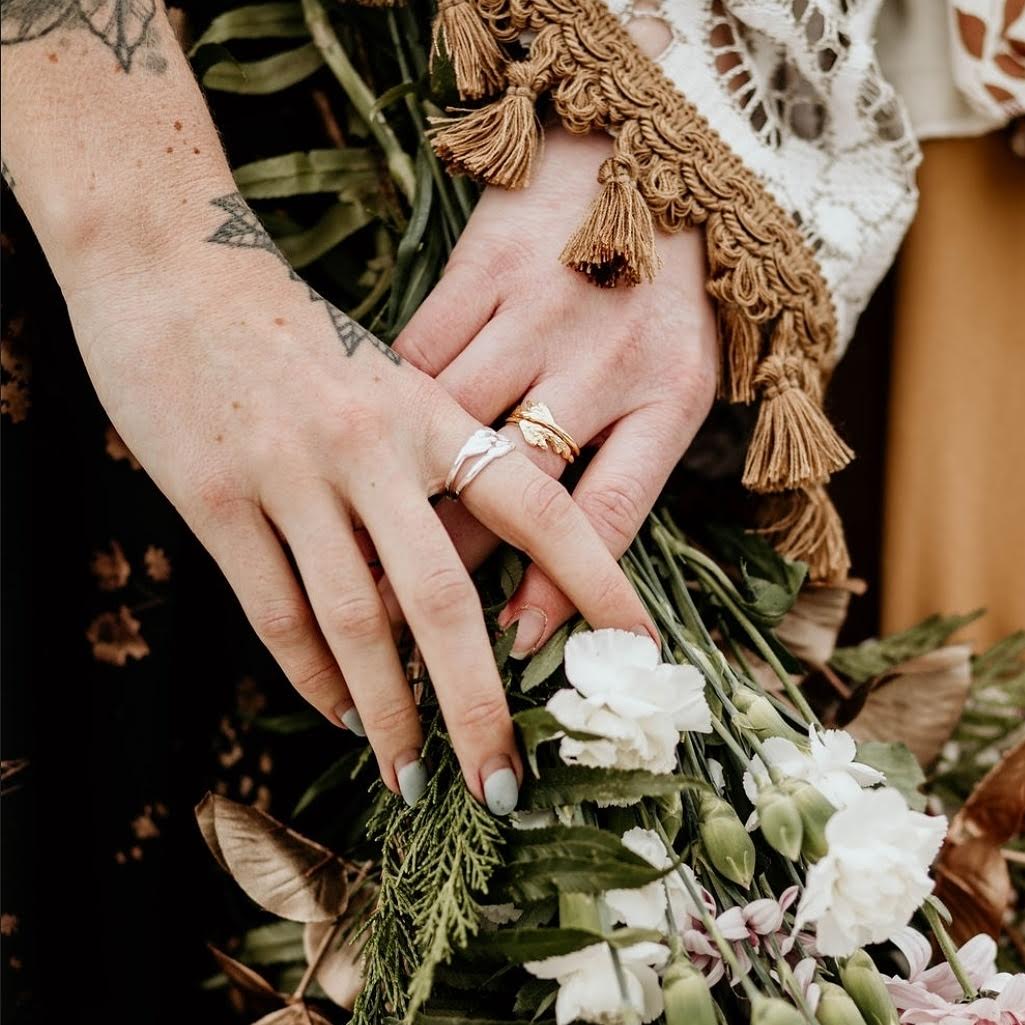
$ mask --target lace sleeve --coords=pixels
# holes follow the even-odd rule
[[[919,153],[900,105],[879,71],[870,45],[877,0],[496,0],[440,0],[434,50],[449,57],[462,96],[476,100],[500,91],[498,98],[459,117],[439,119],[431,133],[435,149],[452,170],[507,189],[527,185],[542,138],[536,103],[548,93],[556,114],[570,131],[607,130],[615,137],[614,155],[599,170],[602,189],[589,216],[565,247],[561,259],[604,287],[650,279],[659,268],[653,226],[672,231],[691,225],[703,225],[709,265],[708,289],[717,302],[722,354],[719,395],[728,401],[760,404],[742,479],[747,488],[775,498],[766,531],[783,552],[808,561],[814,578],[845,576],[849,564],[840,524],[823,486],[853,456],[822,413],[822,390],[863,306],[894,255],[916,204],[912,175]],[[640,53],[623,26],[635,16],[661,17],[669,28],[669,44],[654,61]]]

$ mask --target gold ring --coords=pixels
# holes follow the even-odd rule
[[[552,411],[544,403],[525,399],[508,417],[507,423],[517,424],[524,439],[531,446],[553,452],[571,464],[580,453],[580,449],[570,434],[556,424]]]

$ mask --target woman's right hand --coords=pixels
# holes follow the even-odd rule
[[[254,627],[300,694],[332,722],[367,733],[385,783],[413,803],[427,781],[419,760],[423,737],[414,700],[393,642],[390,621],[354,532],[353,522],[365,526],[431,674],[448,730],[470,789],[499,813],[514,805],[523,769],[475,587],[427,498],[440,492],[457,451],[479,426],[436,382],[390,352],[292,276],[239,196],[221,196],[202,204],[175,225],[175,240],[142,253],[90,256],[64,286],[79,344],[98,392],[118,432],[220,565]],[[656,634],[650,618],[605,546],[563,487],[516,451],[490,464],[460,498],[477,519],[535,560],[594,625]]]

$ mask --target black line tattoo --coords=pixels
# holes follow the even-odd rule
[[[156,0],[0,0],[0,40],[5,46],[42,38],[58,29],[87,29],[113,53],[124,71],[130,71],[137,50],[154,42],[153,20],[156,14]],[[152,60],[146,63],[150,70],[161,71],[164,61]]]
[[[289,264],[255,214],[239,193],[234,193],[212,199],[211,203],[226,213],[228,217],[205,241],[234,248],[263,250],[275,256],[284,265],[293,281],[301,282],[307,290],[310,301],[325,304],[333,329],[347,356],[351,358],[366,341],[395,365],[401,364],[401,357],[389,346],[329,302],[305,282]]]
[[[4,183],[12,190],[15,188],[15,180],[4,160],[0,159],[0,174]]]

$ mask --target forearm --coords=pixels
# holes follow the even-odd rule
[[[160,259],[176,252],[182,224],[209,217],[210,198],[232,190],[231,175],[206,105],[158,0],[137,0],[132,4],[103,5],[104,10],[132,9],[123,21],[88,21],[78,0],[22,0],[4,5],[2,83],[4,113],[2,147],[5,170],[66,294],[101,275],[132,266],[138,259]]]

